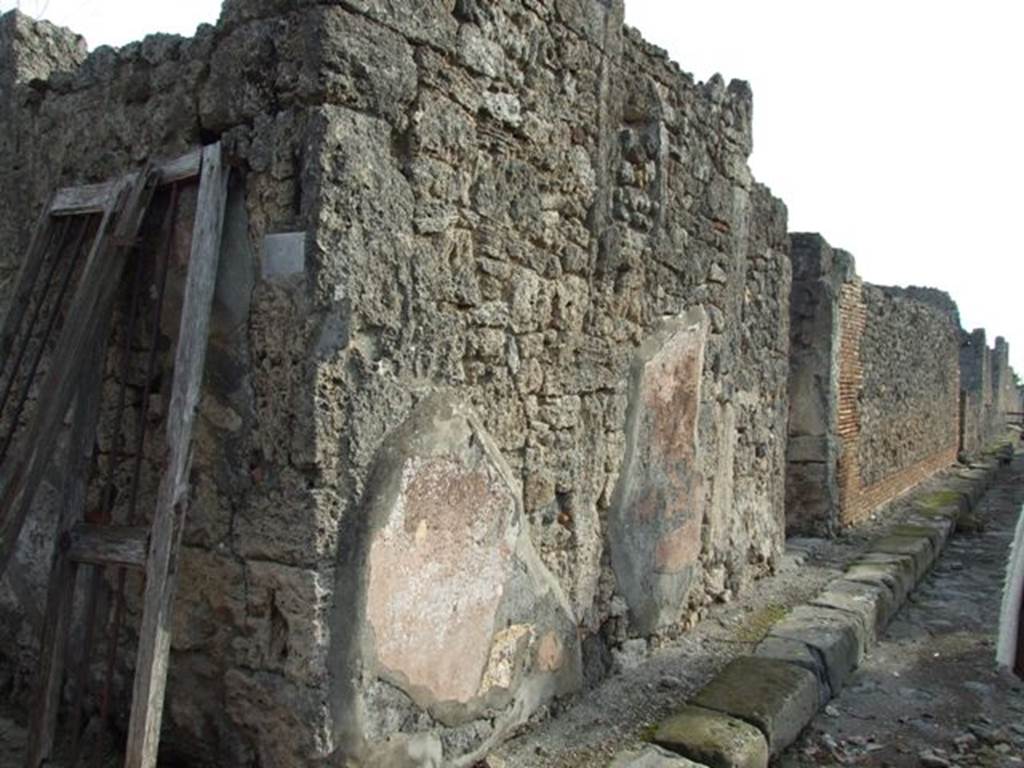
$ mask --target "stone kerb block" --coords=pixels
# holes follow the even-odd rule
[[[860,619],[866,633],[866,647],[874,644],[896,612],[896,605],[891,591],[879,586],[837,578],[811,602],[816,605],[855,615]]]
[[[617,755],[610,764],[608,768],[715,768],[702,763],[698,763],[656,746],[648,746],[626,751]]]
[[[342,547],[337,594],[335,656],[344,672],[336,698],[337,729],[348,736],[345,751],[366,766],[429,765],[415,754],[439,754],[443,730],[487,719],[492,741],[527,719],[546,700],[579,688],[583,678],[576,622],[560,586],[539,560],[526,530],[520,488],[495,445],[473,413],[452,393],[441,393],[425,399],[380,450],[365,498],[365,519],[353,528]],[[407,732],[395,733],[396,715],[370,691],[383,685],[399,690],[413,705],[404,722],[414,724]],[[387,733],[387,744],[379,747],[367,734]],[[429,715],[436,725],[424,729],[416,711]],[[460,755],[443,755],[444,765]],[[484,744],[471,744],[465,750],[482,749]]]
[[[819,701],[818,681],[813,673],[793,664],[766,658],[742,657],[733,661],[692,700],[695,705],[727,714],[751,724],[760,730],[767,740],[771,754],[777,754],[791,744],[816,713]]]
[[[630,610],[633,627],[643,635],[676,621],[689,589],[700,554],[703,507],[697,429],[707,325],[706,315],[699,309],[680,317],[665,319],[636,353],[629,380],[629,405],[626,418],[626,451],[609,516],[609,542],[613,569]]]
[[[754,653],[755,657],[774,659],[802,667],[815,674],[819,681],[822,696],[821,705],[826,704],[831,698],[831,693],[828,681],[827,672],[822,657],[803,641],[768,634],[757,646]]]
[[[866,631],[859,617],[837,610],[815,606],[798,606],[771,629],[769,636],[802,642],[812,649],[823,661],[829,686],[833,694],[838,692],[850,674],[859,664],[866,650]]]
[[[911,556],[870,552],[863,555],[846,569],[846,578],[858,582],[864,582],[885,587],[892,592],[896,607],[901,606],[916,583],[915,564]]]
[[[768,744],[763,734],[755,727],[744,721],[722,713],[694,706],[687,706],[659,725],[654,736],[655,743],[669,750],[706,765],[710,768],[767,768],[769,757]]]
[[[911,585],[911,589],[916,582],[925,575],[934,561],[936,554],[930,539],[926,536],[910,536],[892,534],[878,540],[871,545],[871,551],[878,554],[910,556],[914,564],[914,581]]]

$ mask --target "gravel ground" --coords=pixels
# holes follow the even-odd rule
[[[939,768],[978,766],[1005,768],[1024,765],[1024,682],[995,670],[995,645],[1008,551],[1024,501],[1024,454],[1018,454],[1010,471],[1004,474],[978,507],[982,531],[955,535],[937,564],[846,687],[779,762],[779,768],[803,768],[807,766],[928,767]]]

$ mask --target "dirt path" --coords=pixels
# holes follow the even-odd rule
[[[858,766],[899,768],[914,766],[989,766],[1003,768],[1024,765],[1024,682],[996,673],[995,646],[1008,550],[1024,503],[1024,454],[1019,456],[982,501],[979,510],[985,528],[980,532],[954,535],[932,573],[924,581],[840,695],[813,722],[804,735],[779,761],[779,768],[814,766]]]

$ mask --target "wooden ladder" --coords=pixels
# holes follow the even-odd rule
[[[226,203],[228,172],[222,161],[219,143],[162,166],[145,170],[107,184],[63,190],[55,196],[34,237],[28,262],[37,258],[56,215],[103,214],[40,395],[35,417],[26,427],[18,448],[0,468],[0,576],[8,568],[18,537],[63,430],[68,410],[72,411],[57,536],[52,559],[42,631],[39,671],[31,712],[26,766],[37,768],[53,758],[79,566],[93,566],[94,577],[86,598],[94,602],[104,568],[117,568],[122,587],[125,568],[145,573],[145,585],[125,757],[125,768],[151,768],[156,765],[170,647],[171,614],[181,538],[186,516],[193,427],[200,395]],[[200,180],[174,363],[172,389],[165,424],[162,471],[155,509],[149,526],[88,523],[84,518],[90,468],[99,425],[105,361],[117,293],[158,186],[196,177]],[[39,266],[25,263],[11,314],[30,291]],[[81,686],[72,715],[72,739],[78,745]],[[93,617],[87,608],[87,638],[92,636]],[[9,344],[10,315],[0,345]]]

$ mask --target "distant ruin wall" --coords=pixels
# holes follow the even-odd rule
[[[861,521],[877,508],[956,460],[959,442],[959,383],[960,341],[957,307],[946,294],[927,288],[895,289],[865,285],[855,273],[851,256],[830,247],[818,234],[795,234],[790,237],[794,276],[791,305],[792,325],[787,519],[794,532],[821,533]]]
[[[965,457],[974,457],[991,444],[1004,436],[1009,422],[1020,423],[1020,418],[1008,415],[1022,410],[1015,371],[1009,366],[1009,347],[1005,339],[998,337],[993,347],[987,347],[985,329],[977,329],[970,333],[962,332],[960,342],[961,392],[961,431],[960,450]]]
[[[548,700],[607,674],[612,653],[628,638],[676,630],[773,567],[783,544],[790,279],[785,207],[749,173],[751,95],[745,83],[697,83],[623,25],[618,3],[418,3],[415,12],[397,3],[303,4],[228,1],[220,24],[188,40],[157,35],[118,51],[99,49],[82,62],[73,43],[48,80],[14,88],[18,153],[34,169],[16,193],[4,188],[0,219],[20,243],[54,186],[101,180],[219,138],[235,172],[192,480],[194,489],[176,608],[165,747],[198,765],[308,766],[333,755],[388,766],[470,761]],[[0,651],[23,689],[32,667],[34,637],[27,630]],[[23,552],[46,563],[47,537],[38,535]],[[23,627],[17,603],[3,602],[5,623]]]
[[[865,286],[863,292],[865,325],[860,347],[860,362],[863,373],[859,402],[860,428],[856,449],[861,489],[843,505],[843,522],[853,523],[872,513],[876,508],[956,460],[959,438],[959,332],[950,314],[899,289]]]
[[[986,334],[984,329],[977,329],[970,333],[963,332],[961,336],[960,359],[961,383],[961,432],[960,449],[966,456],[975,455],[983,449],[990,438],[991,384],[990,350],[986,342]]]

